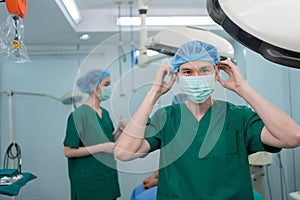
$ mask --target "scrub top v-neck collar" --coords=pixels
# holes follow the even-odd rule
[[[182,103],[183,107],[183,110],[182,111],[187,113],[188,114],[187,118],[188,117],[194,121],[195,121],[199,124],[204,121],[206,121],[206,119],[210,113],[211,112],[211,108],[214,104],[211,105],[209,109],[208,107],[208,109],[203,115],[200,120],[197,120],[197,119],[190,109],[186,103]]]
[[[100,105],[99,107],[101,108],[102,112],[102,117],[98,114],[96,110],[94,110],[91,106],[87,104],[83,104],[83,106],[86,106],[90,109],[94,111],[97,117],[98,121],[102,121],[103,117],[103,109]]]

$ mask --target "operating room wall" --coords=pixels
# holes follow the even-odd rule
[[[116,125],[120,114],[127,120],[137,108],[145,94],[150,87],[156,70],[163,61],[157,61],[143,68],[132,67],[130,57],[127,53],[126,60],[119,63],[117,45],[99,46],[97,54],[87,56],[81,55],[51,55],[43,54],[31,56],[32,62],[27,64],[15,64],[10,61],[0,62],[0,91],[9,91],[7,90],[48,94],[59,98],[68,91],[72,90],[76,77],[90,68],[103,66],[108,68],[111,72],[114,91],[111,99],[102,105],[109,110],[113,121]],[[21,146],[23,159],[22,168],[24,172],[30,172],[36,175],[37,179],[29,182],[20,190],[19,195],[14,198],[17,200],[25,199],[60,200],[69,199],[69,185],[67,171],[67,161],[63,154],[63,142],[67,117],[72,110],[72,106],[64,105],[60,102],[47,97],[27,96],[15,94],[12,98],[13,116],[13,130],[14,140]],[[249,84],[266,98],[292,116],[300,124],[300,108],[297,103],[300,99],[300,95],[297,91],[297,81],[300,77],[300,71],[296,69],[291,69],[268,62],[262,57],[238,44],[233,42],[236,51],[235,58]],[[298,148],[294,150],[284,150],[280,153],[283,164],[281,169],[276,153],[273,157],[273,164],[268,167],[268,172],[264,177],[267,189],[267,182],[270,186],[273,200],[277,199],[284,194],[283,200],[287,199],[287,193],[296,190],[300,190],[300,152]],[[157,168],[157,152],[147,157],[126,163],[118,162],[119,176],[122,196],[122,200],[128,200],[134,187]],[[8,108],[8,97],[5,93],[0,98],[0,144],[1,156],[0,161],[2,166],[4,153],[9,143]],[[162,97],[156,105],[155,109],[170,103],[173,95],[179,91],[176,82],[173,90]],[[225,99],[241,104],[246,103],[233,93],[226,91]],[[284,168],[285,182],[280,176]],[[10,199],[2,194],[1,199]],[[271,199],[266,190],[267,199]],[[120,76],[120,66],[123,70]],[[170,62],[166,58],[164,62]],[[270,180],[266,181],[268,176]]]
[[[248,49],[243,48],[241,45],[236,46],[236,50],[244,53],[241,55],[244,59],[244,75],[249,84],[258,92],[268,100],[277,106],[295,119],[298,124],[300,123],[300,108],[298,103],[300,99],[300,95],[297,88],[297,81],[300,77],[300,70],[287,67],[272,63],[265,59],[260,55]],[[300,155],[300,149],[299,147],[295,149],[284,149],[279,153],[273,155],[273,161],[272,165],[264,167],[264,173],[262,177],[265,183],[265,193],[266,199],[281,199],[283,200],[288,199],[288,193],[295,191],[300,190],[299,185],[300,178],[299,173],[300,165],[299,161]]]

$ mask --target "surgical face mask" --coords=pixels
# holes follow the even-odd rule
[[[100,100],[103,101],[104,101],[110,98],[112,91],[111,92],[111,87],[109,86],[105,87],[102,87],[101,90],[101,94],[99,95],[97,95]]]
[[[179,83],[181,91],[187,95],[193,102],[198,103],[202,103],[207,100],[210,95],[211,95],[215,88],[215,83],[214,76],[216,75],[212,74],[214,75],[193,76],[180,76],[180,83]]]

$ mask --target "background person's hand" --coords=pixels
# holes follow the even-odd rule
[[[127,124],[126,120],[121,116],[120,117],[118,123],[118,128],[121,129],[122,132],[125,128]]]
[[[102,145],[106,145],[104,147],[104,152],[109,153],[113,153],[115,147],[115,143],[113,142],[105,142],[107,143],[103,143]],[[101,145],[100,143],[99,145]]]
[[[158,178],[153,176],[150,176],[143,181],[143,186],[144,190],[146,190],[155,186],[157,186],[158,182]]]

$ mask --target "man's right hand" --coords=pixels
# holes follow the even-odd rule
[[[158,70],[156,73],[154,80],[153,85],[151,89],[152,91],[156,93],[160,96],[164,94],[170,90],[170,89],[173,85],[176,79],[177,74],[172,74],[171,73],[171,66],[170,66],[166,64],[162,64],[162,65]],[[170,75],[171,74],[171,78],[168,83],[164,80],[166,76],[166,75]]]

